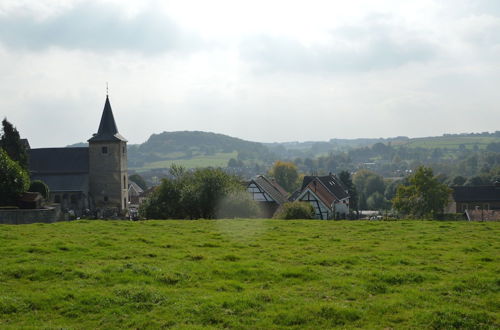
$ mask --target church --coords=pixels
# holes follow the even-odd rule
[[[73,210],[76,215],[80,215],[86,210],[107,212],[112,211],[117,214],[125,214],[128,208],[127,141],[118,131],[108,96],[107,95],[98,130],[88,141],[88,147],[46,148],[29,149],[29,168],[31,180],[41,180],[49,186],[50,192],[50,202],[60,204],[62,210]]]

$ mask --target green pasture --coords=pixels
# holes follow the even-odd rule
[[[237,152],[232,152],[230,153],[216,153],[213,155],[196,155],[192,158],[186,159],[170,159],[147,163],[142,167],[139,170],[153,169],[158,168],[170,168],[174,164],[189,168],[212,167],[226,167],[228,162],[232,158],[237,158]]]
[[[462,137],[458,136],[443,136],[441,137],[436,137],[414,138],[404,145],[409,147],[418,148],[416,147],[425,148],[431,148],[429,149],[439,148],[458,149],[460,145],[464,145],[468,149],[473,149],[476,144],[479,149],[485,149],[489,143],[496,143],[500,142],[500,138],[491,136],[490,137],[472,136],[466,136]]]
[[[187,221],[85,221],[52,224],[0,225],[0,329],[35,328],[51,329],[170,328],[210,328],[263,329],[286,328],[309,329],[345,328],[390,329],[418,328],[439,329],[498,329],[500,304],[500,223],[481,223],[424,221],[373,222],[359,221],[207,220]]]

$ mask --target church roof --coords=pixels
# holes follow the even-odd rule
[[[73,174],[41,174],[32,176],[32,180],[40,180],[47,184],[49,188],[50,192],[82,192],[87,193],[89,190],[89,177],[88,173],[79,173]]]
[[[89,173],[89,148],[37,148],[29,150],[29,170],[32,175],[41,174],[52,174],[56,173],[60,174],[77,173]]]
[[[90,142],[101,142],[118,141],[122,141],[126,142],[127,140],[122,136],[118,132],[117,126],[115,122],[108,95],[106,97],[105,105],[103,110],[99,127],[97,133],[93,135],[94,136],[87,141]]]

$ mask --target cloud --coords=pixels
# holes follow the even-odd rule
[[[97,52],[120,51],[128,51],[149,54],[160,53],[177,50],[185,51],[200,47],[201,41],[197,35],[184,31],[157,8],[150,7],[132,17],[126,17],[120,8],[116,5],[84,1],[59,14],[42,19],[37,18],[18,11],[0,16],[0,42],[10,48],[35,51],[53,47],[83,50]]]
[[[253,64],[255,69],[262,72],[271,71],[327,73],[336,72],[344,73],[353,72],[360,72],[398,67],[413,62],[425,62],[435,57],[438,51],[437,46],[414,32],[406,30],[401,27],[384,22],[387,18],[373,17],[366,19],[361,25],[347,26],[336,29],[330,33],[328,42],[321,44],[305,45],[296,40],[269,36],[264,35],[247,39],[240,44],[240,53],[242,58]]]

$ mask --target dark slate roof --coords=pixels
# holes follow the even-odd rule
[[[93,135],[94,136],[87,141],[89,142],[97,142],[120,141],[126,141],[126,139],[118,133],[118,130],[116,125],[108,96],[106,96],[105,106],[104,107],[99,127],[97,133]]]
[[[49,187],[50,192],[77,192],[79,191],[87,193],[89,190],[89,177],[88,173],[81,173],[79,174],[47,174],[33,175],[32,178],[34,180],[40,180],[46,183]]]
[[[84,173],[88,173],[89,169],[89,152],[88,148],[38,148],[29,150],[29,170],[32,175],[41,174],[51,174]]]
[[[304,177],[301,190],[303,190],[315,179],[322,183],[328,190],[331,193],[339,200],[349,197],[347,189],[341,181],[335,175],[331,174],[326,176],[306,176]]]
[[[275,181],[267,178],[264,176],[260,175],[252,180],[256,184],[274,199],[280,205],[287,202],[288,193]]]
[[[453,191],[453,197],[456,202],[479,202],[483,201],[485,202],[496,201],[500,201],[500,186],[490,185],[492,186],[460,186],[452,187]]]

